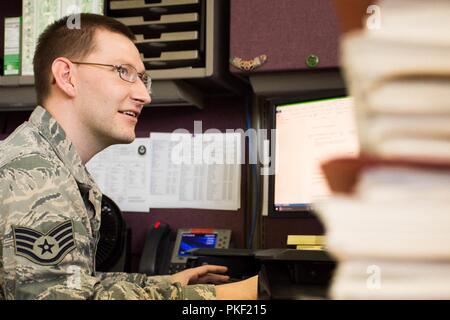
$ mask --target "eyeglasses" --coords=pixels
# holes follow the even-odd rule
[[[118,72],[120,78],[125,81],[132,83],[136,82],[138,78],[141,80],[146,87],[149,93],[151,93],[152,80],[145,72],[139,73],[136,68],[129,64],[114,65],[108,64],[95,63],[83,62],[71,61],[72,63],[82,65],[93,65],[104,66],[113,68],[113,70]]]

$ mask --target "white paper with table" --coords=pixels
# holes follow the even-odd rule
[[[150,191],[150,167],[149,138],[137,138],[132,144],[122,144],[110,146],[95,156],[87,163],[87,167],[102,192],[113,200],[119,207],[122,211],[139,212],[149,212],[148,195]]]
[[[149,203],[151,208],[193,208],[219,210],[238,210],[240,206],[241,174],[241,135],[237,133],[209,133],[193,135],[189,133],[151,133],[150,140],[150,170],[151,174],[150,181]]]

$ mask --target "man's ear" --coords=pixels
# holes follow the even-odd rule
[[[62,91],[70,97],[74,98],[76,93],[75,86],[74,65],[68,59],[63,57],[59,57],[54,60],[51,68],[52,84],[55,85]]]

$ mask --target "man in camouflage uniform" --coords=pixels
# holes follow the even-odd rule
[[[135,70],[144,68],[140,56],[132,41],[133,37],[126,28],[111,18],[81,14],[81,30],[67,30],[63,19],[50,26],[40,38],[34,61],[38,106],[27,121],[14,131],[0,146],[0,299],[229,299],[256,299],[256,277],[242,282],[222,285],[201,284],[223,282],[228,277],[218,274],[227,271],[223,266],[206,266],[187,270],[172,276],[149,277],[143,274],[99,273],[95,271],[95,256],[99,233],[102,194],[85,167],[85,163],[99,151],[114,143],[128,143],[134,140],[134,129],[141,109],[150,99],[145,76]],[[73,59],[90,63],[127,63],[123,65],[100,65],[96,75],[92,65],[84,66]],[[77,45],[92,47],[82,53],[77,52]],[[78,37],[84,37],[90,32],[91,37],[77,43]]]

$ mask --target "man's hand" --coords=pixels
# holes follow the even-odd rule
[[[204,265],[199,267],[188,269],[172,275],[170,279],[172,283],[179,282],[183,286],[190,284],[204,284],[208,283],[213,284],[221,284],[226,282],[229,280],[229,276],[218,274],[219,273],[225,273],[227,270],[227,268],[223,266],[211,265]]]
[[[218,300],[256,300],[258,297],[258,275],[244,280],[237,282],[226,284],[216,286],[216,295]]]

